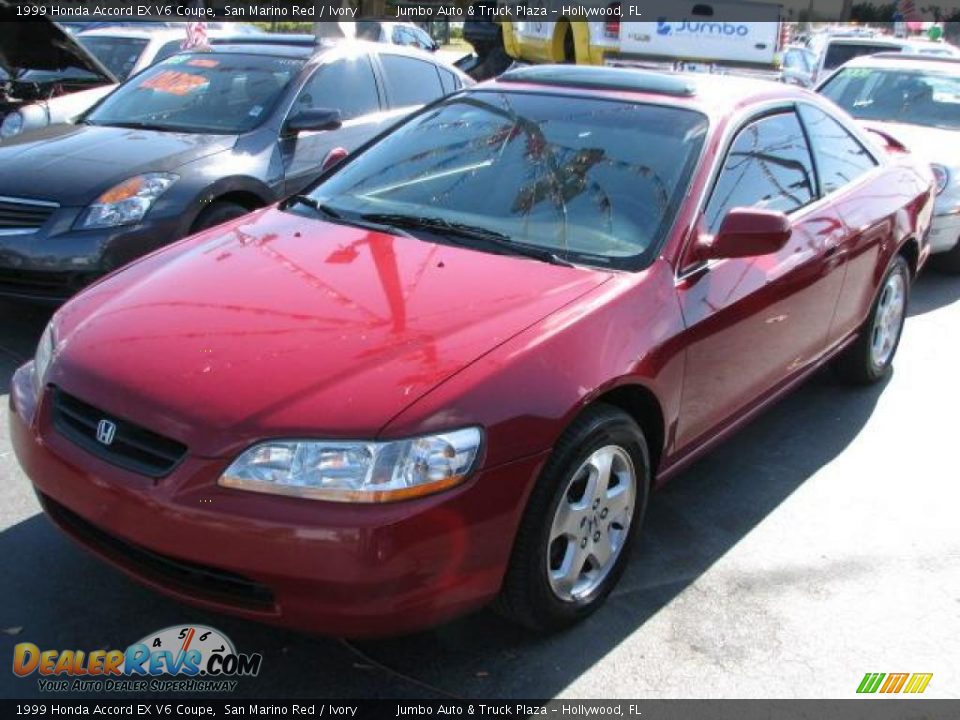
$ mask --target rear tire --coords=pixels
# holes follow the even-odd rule
[[[195,220],[191,228],[191,232],[194,233],[202,231],[227,222],[247,214],[251,211],[240,204],[227,201],[215,201],[202,211]]]
[[[837,360],[835,367],[840,377],[851,384],[866,385],[876,383],[888,374],[898,347],[908,308],[911,273],[907,261],[899,254],[892,261],[884,277],[868,318],[857,339]]]
[[[650,485],[649,451],[642,430],[630,416],[616,407],[599,404],[587,409],[562,435],[533,490],[520,525],[501,593],[493,605],[495,610],[512,621],[536,631],[555,631],[586,618],[602,604],[621,576],[644,516]]]

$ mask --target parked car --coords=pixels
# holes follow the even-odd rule
[[[931,164],[937,179],[936,209],[930,236],[931,252],[937,253],[938,266],[951,272],[960,273],[960,59],[899,54],[879,54],[851,61],[820,86],[819,92],[846,110],[866,126],[895,141],[893,151],[908,150]]]
[[[823,45],[815,75],[815,79],[822,82],[826,80],[832,72],[853,59],[880,53],[902,53],[910,55],[917,55],[941,57],[959,57],[960,51],[956,47],[947,43],[918,39],[903,39],[887,36],[874,35],[870,36],[856,36],[842,35],[829,37]]]
[[[118,81],[113,73],[91,53],[81,46],[74,37],[49,21],[0,21],[0,69],[6,77],[0,81],[0,122],[9,114],[33,103],[43,102],[99,88],[112,86]],[[0,17],[8,11],[0,4]]]
[[[439,44],[424,30],[409,22],[388,22],[372,20],[359,20],[350,24],[357,39],[411,47],[430,52],[434,52],[439,49]]]
[[[815,76],[817,64],[817,58],[814,52],[805,47],[798,45],[789,45],[784,50],[782,60],[781,81],[807,88],[812,88],[815,83]]]
[[[417,51],[391,46],[345,42],[314,53],[316,48],[250,42],[214,46],[210,52],[180,53],[132,77],[73,125],[53,125],[0,142],[0,295],[60,301],[103,274],[165,244],[300,191],[318,176],[329,154],[351,151],[420,105],[473,82],[469,78]]]
[[[74,40],[108,69],[115,82],[96,85],[92,88],[64,95],[40,98],[38,102],[23,104],[5,116],[0,127],[0,140],[9,138],[22,132],[61,122],[68,122],[88,109],[116,88],[118,83],[148,67],[181,51],[186,36],[183,28],[148,26],[121,25],[80,32],[74,36]],[[90,75],[89,71],[72,68],[58,72],[60,78],[76,79]],[[23,82],[29,82],[43,71],[32,71],[24,75]],[[210,35],[215,37],[220,31],[209,30]]]
[[[932,211],[933,174],[909,155],[887,156],[855,122],[817,95],[784,84],[579,66],[542,66],[519,69],[427,107],[353,155],[300,195],[164,249],[99,282],[55,313],[35,355],[12,379],[10,427],[15,451],[49,516],[73,537],[143,583],[193,603],[267,622],[341,636],[399,633],[434,624],[495,600],[505,615],[536,629],[560,628],[594,611],[616,584],[641,527],[649,492],[828,361],[858,384],[883,379],[893,362]]]

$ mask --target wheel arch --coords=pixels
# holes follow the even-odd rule
[[[230,202],[238,204],[249,210],[255,210],[276,201],[275,193],[267,186],[255,178],[245,177],[233,177],[220,180],[206,188],[195,201],[189,215],[191,228],[195,224],[198,218],[208,207],[217,202]]]
[[[897,254],[905,258],[910,268],[911,276],[913,279],[918,275],[920,258],[920,244],[917,238],[913,236],[909,236],[903,241],[898,249]]]
[[[651,471],[655,477],[665,451],[666,423],[662,404],[656,394],[648,386],[635,382],[628,382],[605,389],[590,398],[588,402],[581,406],[575,417],[594,405],[603,404],[614,406],[630,415],[640,427],[645,436],[650,454]]]

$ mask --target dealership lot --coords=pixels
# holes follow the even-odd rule
[[[614,596],[598,614],[570,631],[539,639],[484,613],[406,639],[349,644],[272,629],[192,609],[145,590],[74,546],[44,519],[8,444],[5,412],[0,422],[0,541],[4,599],[0,616],[0,656],[10,658],[15,642],[32,642],[44,648],[121,648],[152,631],[189,621],[211,625],[227,633],[240,651],[264,653],[261,676],[241,682],[240,696],[387,697],[851,697],[865,672],[933,672],[926,697],[959,697],[955,661],[960,640],[960,537],[957,533],[956,410],[960,402],[955,366],[960,353],[960,281],[928,271],[916,282],[907,326],[891,379],[876,387],[852,390],[823,373],[683,474],[653,499],[641,544]],[[31,354],[49,313],[33,308],[0,303],[0,400],[6,408],[10,373]],[[0,694],[9,697],[39,696],[36,682],[0,672]]]

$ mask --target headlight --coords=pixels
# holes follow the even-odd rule
[[[946,188],[950,179],[950,174],[948,170],[945,166],[937,164],[930,164],[936,180],[936,191],[937,195],[941,194]]]
[[[46,375],[53,357],[55,345],[55,340],[53,328],[53,323],[48,323],[39,341],[35,355],[34,362],[34,371],[35,389],[38,395],[42,392],[44,386],[46,381]]]
[[[103,193],[87,210],[80,223],[80,228],[97,228],[118,226],[139,222],[157,199],[178,179],[177,175],[169,173],[149,173],[131,178]]]
[[[5,139],[16,135],[23,131],[24,123],[24,119],[22,114],[18,110],[8,114],[0,125],[0,139]]]
[[[462,483],[473,469],[482,441],[482,431],[478,428],[467,428],[452,432],[383,443],[347,441],[270,441],[255,445],[235,460],[220,478],[217,484],[229,488],[339,502],[372,503],[396,501],[432,494]]]

